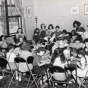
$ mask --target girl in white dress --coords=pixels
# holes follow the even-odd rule
[[[87,70],[88,71],[87,61],[85,55],[85,51],[83,49],[79,49],[78,51],[78,55],[80,59],[80,62],[77,62],[77,81],[79,85],[79,88],[81,86],[81,82],[79,78],[80,77],[84,77],[88,76]],[[75,69],[72,73],[74,78],[76,79],[76,72]]]

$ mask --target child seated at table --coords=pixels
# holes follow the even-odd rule
[[[39,75],[44,74],[45,74],[46,71],[45,70],[44,65],[49,63],[49,61],[45,60],[44,56],[46,51],[43,47],[39,47],[36,51],[36,54],[34,56],[33,67],[34,65],[33,69],[34,67],[34,72]]]
[[[87,61],[85,55],[85,51],[83,49],[79,49],[78,51],[78,55],[80,59],[80,62],[77,62],[77,83],[79,84],[79,88],[80,88],[81,84],[81,82],[79,78],[80,76],[82,78],[88,76],[88,72],[87,74],[88,68]],[[76,79],[76,72],[75,69],[72,73],[74,78]]]
[[[44,75],[43,78],[43,82],[44,84],[47,79],[46,75],[45,74],[47,73],[47,69],[46,64],[49,64],[51,62],[49,61],[51,60],[47,59],[44,58],[46,51],[43,47],[39,47],[36,51],[36,54],[34,56],[33,65],[33,69],[35,73],[35,74],[40,75]],[[42,86],[42,83],[41,84]]]
[[[70,64],[77,64],[78,60],[80,63],[80,58],[78,56],[78,50],[74,48],[71,48],[71,60]]]
[[[81,39],[76,39],[75,38],[74,43],[70,43],[70,47],[77,49],[84,48],[85,46]]]

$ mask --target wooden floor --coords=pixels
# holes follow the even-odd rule
[[[25,84],[25,82],[20,82],[18,86],[19,87],[17,87],[15,83],[11,84],[10,88],[19,88],[25,87],[26,82]],[[76,88],[75,84],[69,84],[69,87],[67,88]],[[1,88],[8,88],[8,83],[7,83],[3,86],[5,87],[0,87]],[[63,87],[59,85],[57,88],[63,88]],[[51,88],[53,87],[49,87],[45,86],[47,87],[41,87],[44,88]],[[34,87],[30,87],[32,88],[36,88],[35,85]],[[86,87],[88,88],[88,86]],[[83,88],[82,86],[81,88]]]
[[[11,88],[24,88],[22,87],[26,88],[26,83],[28,82],[24,81],[19,82],[19,84],[20,85],[16,86],[17,83],[12,83],[10,87]],[[10,82],[11,77],[7,78],[6,81],[4,81],[2,80],[0,84],[0,88],[8,88],[9,80]],[[75,83],[71,83],[71,85],[70,83],[68,88],[76,88],[76,87]],[[44,87],[41,88],[52,88],[52,86],[48,87],[48,86]],[[59,85],[57,88],[63,88],[63,87]],[[36,88],[35,84],[33,87],[30,88]],[[86,88],[88,88],[88,84],[88,83],[86,84],[87,86]],[[80,87],[83,88],[85,87]],[[40,87],[39,86],[39,88],[40,88]]]

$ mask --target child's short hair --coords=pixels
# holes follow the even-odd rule
[[[57,28],[61,28],[58,26],[56,26],[55,29]]]
[[[67,31],[65,29],[61,32],[67,34]]]
[[[15,46],[13,44],[9,44],[8,46],[8,50],[13,49],[11,48],[15,49]]]
[[[40,53],[42,51],[46,52],[46,49],[43,47],[39,47],[36,51],[36,53]]]

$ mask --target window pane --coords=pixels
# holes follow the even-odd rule
[[[14,18],[9,18],[9,25],[10,33],[15,33],[17,31],[18,27],[18,19],[20,18],[16,17],[12,17]]]

